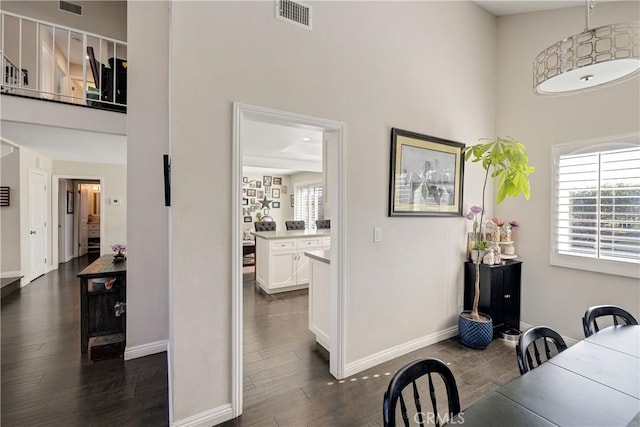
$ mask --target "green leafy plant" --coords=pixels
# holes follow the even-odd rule
[[[524,144],[509,137],[498,137],[494,139],[484,138],[479,140],[488,142],[466,147],[462,150],[466,160],[475,163],[481,163],[485,173],[482,190],[482,201],[480,223],[482,225],[485,205],[485,194],[487,182],[489,177],[496,179],[496,187],[497,191],[496,204],[502,203],[507,196],[516,197],[522,194],[528,201],[530,197],[530,190],[529,175],[535,171],[534,167],[529,164]],[[481,255],[475,261],[476,268],[473,305],[469,317],[474,320],[480,320],[478,309],[480,289],[479,288]],[[479,250],[482,243],[486,248],[486,243],[483,238],[476,246]]]

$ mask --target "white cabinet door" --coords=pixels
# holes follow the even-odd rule
[[[309,283],[309,258],[302,252],[297,253],[296,270],[296,283],[297,285]]]
[[[283,251],[279,252],[272,252],[270,258],[270,274],[268,287],[271,289],[289,286],[293,286],[296,284],[295,279],[296,253],[293,251]]]

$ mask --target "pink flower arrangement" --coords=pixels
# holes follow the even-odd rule
[[[510,226],[513,227],[518,227],[519,225],[518,221],[514,220],[510,220],[509,223]]]
[[[115,244],[111,246],[111,249],[115,252],[119,254],[124,253],[126,253],[126,245],[119,244]]]

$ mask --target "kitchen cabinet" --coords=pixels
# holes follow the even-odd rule
[[[304,255],[304,251],[326,249],[330,243],[327,236],[321,233],[301,232],[259,232],[253,233],[256,237],[256,283],[268,294],[298,289],[307,288],[309,281],[309,259]]]
[[[521,262],[516,260],[505,260],[504,264],[492,265],[480,264],[480,290],[479,311],[492,317],[494,333],[494,338],[510,330],[519,330],[520,326]],[[471,310],[474,294],[475,272],[475,264],[468,260],[465,264],[464,285],[464,310]]]

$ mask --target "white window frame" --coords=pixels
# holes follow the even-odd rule
[[[294,205],[296,204],[297,201],[295,200],[299,187],[308,187],[312,186],[317,187],[323,187],[323,211],[326,206],[326,187],[323,181],[317,181],[313,180],[315,181],[311,181],[299,182],[294,184]],[[314,223],[312,224],[305,220],[305,228],[308,230],[316,230],[316,224]],[[296,211],[297,207],[295,205],[294,207],[294,220],[298,219],[296,216]]]
[[[638,148],[640,139],[640,134],[635,133],[613,137],[560,144],[552,146],[551,177],[552,184],[550,217],[550,232],[551,252],[550,261],[551,265],[635,278],[640,278],[640,264],[633,262],[626,262],[574,255],[558,254],[557,239],[557,230],[556,213],[558,209],[558,161],[560,156],[570,154],[583,154],[629,148]]]

